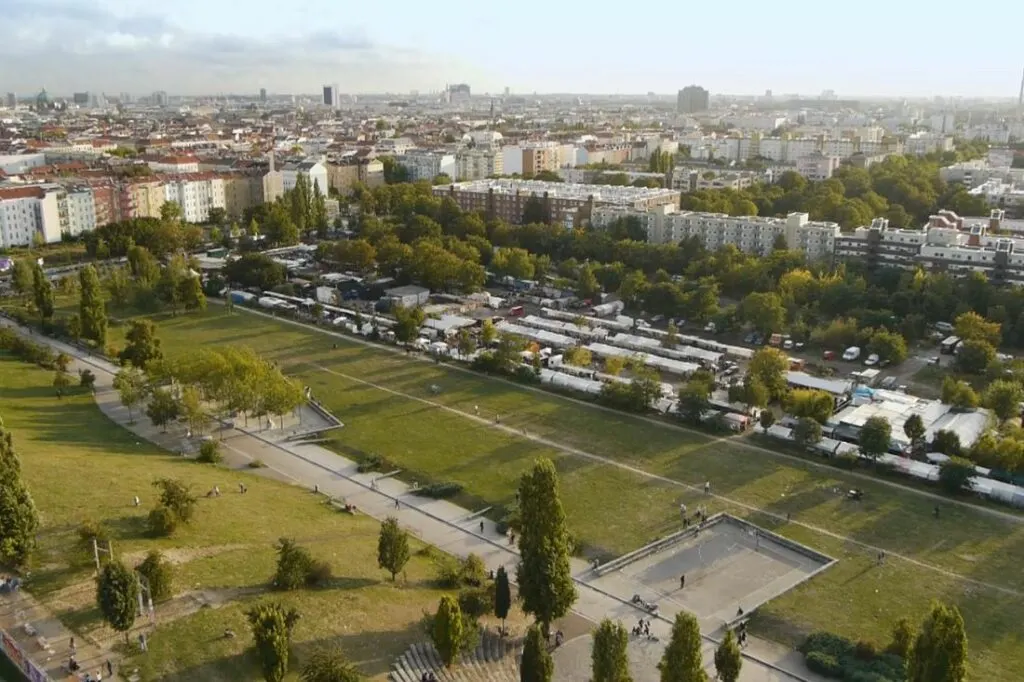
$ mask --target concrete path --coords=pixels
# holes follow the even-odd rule
[[[396,515],[402,525],[423,541],[455,556],[465,557],[474,552],[491,570],[503,566],[512,573],[518,561],[518,552],[505,537],[496,533],[494,523],[449,502],[410,495],[408,485],[394,478],[383,478],[377,473],[360,474],[354,462],[316,445],[278,441],[273,431],[245,431],[236,422],[236,428],[218,432],[224,450],[244,460],[260,459],[275,476],[311,488],[317,486],[321,493],[354,505],[361,512],[378,519]],[[55,340],[32,335],[37,342],[44,342],[76,359],[72,370],[88,368],[96,374],[96,401],[101,410],[114,421],[142,437],[173,451],[180,450],[184,427],[164,433],[143,417],[133,423],[112,385],[117,366]],[[625,579],[621,584],[621,593],[609,593],[596,586],[590,566],[582,560],[573,560],[572,571],[580,595],[573,609],[576,613],[595,623],[606,617],[620,620],[629,625],[646,614],[628,603],[631,595],[645,591],[638,584],[632,588]],[[751,637],[745,650],[745,664],[741,682],[773,682],[787,680],[818,682],[823,679],[806,669],[800,655],[785,647]],[[676,606],[666,603],[660,615],[653,620],[651,630],[663,643],[667,640]],[[705,663],[713,670],[713,652],[716,642],[711,632],[705,632]],[[3,324],[17,328],[10,320],[2,320]]]

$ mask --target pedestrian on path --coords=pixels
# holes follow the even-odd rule
[[[109,659],[107,659],[105,663],[107,669],[108,677],[112,677],[114,673],[113,672],[113,665]]]
[[[474,407],[474,412],[477,417],[479,416],[479,407],[480,406],[476,405]]]
[[[709,495],[711,491],[711,485],[710,481],[706,481],[704,485],[704,494]]]
[[[684,589],[685,587],[685,574],[684,574],[680,576],[680,589]]]
[[[396,497],[395,500],[395,508],[398,509],[400,508],[400,501],[398,497]]]
[[[481,535],[482,534],[484,533],[484,521],[480,521],[479,527]]]

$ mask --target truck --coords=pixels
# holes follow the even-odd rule
[[[843,354],[842,359],[848,361],[855,361],[861,356],[861,351],[860,347],[853,346],[846,349]]]
[[[940,343],[940,353],[953,355],[961,344],[963,342],[958,336],[948,336]]]

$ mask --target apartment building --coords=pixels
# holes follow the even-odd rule
[[[828,155],[818,152],[798,159],[796,163],[796,172],[812,181],[822,181],[831,178],[835,172],[841,166],[841,160],[840,156],[834,155]]]
[[[165,177],[163,186],[165,202],[174,201],[181,207],[183,221],[191,223],[203,223],[208,221],[209,211],[213,208],[226,209],[224,180],[219,175],[212,173],[194,173]]]
[[[1017,209],[1024,207],[1024,186],[1012,182],[1008,183],[1000,179],[992,178],[967,191],[969,195],[983,197],[986,203],[990,207]]]
[[[856,260],[873,265],[907,268],[921,267],[960,276],[979,271],[992,280],[1024,285],[1024,239],[994,234],[999,229],[1004,213],[995,209],[988,220],[969,223],[951,211],[942,211],[931,217],[923,230],[890,229],[885,219],[875,219],[870,227],[862,227],[836,240],[835,257],[837,261]]]
[[[197,157],[185,155],[175,156],[162,156],[148,155],[141,158],[155,173],[185,174],[183,173],[196,173],[200,172],[200,162]]]
[[[76,236],[94,230],[97,226],[96,204],[93,189],[87,185],[75,185],[64,185],[57,193],[58,201],[58,209],[61,233]]]
[[[478,147],[461,151],[456,156],[456,178],[460,181],[479,180],[504,174],[504,157],[500,149]]]
[[[458,183],[433,188],[434,196],[451,196],[464,211],[482,211],[490,218],[497,218],[513,224],[522,224],[524,210],[531,200],[542,201],[550,222],[572,226],[581,226],[589,221],[595,207],[608,205],[629,207],[637,211],[646,211],[658,206],[669,205],[678,209],[680,194],[674,190],[598,185],[591,185],[511,179],[491,179]]]
[[[136,178],[123,185],[119,198],[121,204],[119,212],[123,219],[138,218],[159,218],[161,208],[166,199],[162,181],[158,179]]]
[[[410,150],[398,157],[397,161],[408,169],[411,180],[431,180],[438,175],[445,174],[454,180],[457,176],[456,157],[452,154],[440,151],[420,150]]]
[[[329,183],[327,167],[323,162],[307,160],[302,162],[286,164],[281,170],[282,189],[286,192],[295,188],[299,175],[305,175],[311,192],[314,185],[318,186],[320,193],[326,197],[329,192]]]
[[[787,247],[803,251],[810,261],[831,259],[836,240],[840,234],[839,224],[829,222],[810,221],[807,213],[792,213],[785,218],[742,216],[676,210],[669,205],[642,211],[614,206],[595,208],[591,223],[596,228],[603,228],[620,218],[632,217],[640,220],[646,231],[649,242],[655,244],[674,244],[686,239],[698,239],[708,250],[716,250],[727,245],[733,245],[747,253],[763,255],[772,251],[780,237],[785,240]]]
[[[562,145],[556,142],[540,142],[526,143],[521,146],[522,159],[521,172],[525,177],[533,176],[543,171],[556,172],[562,164]]]
[[[911,155],[922,156],[934,152],[939,152],[954,151],[954,146],[953,137],[945,134],[921,131],[910,135],[904,140],[904,149],[906,154]]]
[[[222,175],[224,186],[224,209],[232,219],[238,219],[242,217],[246,210],[264,202],[263,189],[263,179],[260,174],[248,172],[246,173],[233,173]]]
[[[32,245],[38,234],[46,244],[61,241],[60,218],[60,211],[57,188],[52,186],[34,185],[0,188],[0,248],[7,248]]]
[[[673,168],[671,188],[682,191],[689,191],[727,189],[739,190],[747,188],[762,180],[761,174],[751,171],[724,171],[717,169],[686,167]]]
[[[678,91],[677,96],[677,113],[688,114],[703,112],[709,110],[709,92],[705,88],[695,85],[690,85]]]

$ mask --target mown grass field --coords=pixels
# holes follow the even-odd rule
[[[465,503],[478,507],[511,502],[518,475],[539,455],[552,456],[562,473],[563,497],[572,531],[582,540],[590,555],[622,554],[678,527],[678,503],[692,504],[707,500],[681,485],[711,481],[715,492],[738,504],[712,500],[710,510],[727,509],[840,559],[838,566],[762,609],[755,626],[758,633],[790,644],[812,629],[828,629],[848,636],[886,642],[891,624],[904,614],[918,620],[934,597],[957,604],[963,610],[971,639],[972,679],[1024,679],[1024,645],[1019,624],[1024,614],[1024,524],[953,505],[944,506],[939,520],[933,518],[934,501],[913,492],[847,477],[844,473],[742,447],[734,440],[722,440],[667,427],[497,381],[238,311],[231,315],[214,305],[206,314],[158,318],[159,334],[168,355],[186,353],[195,347],[245,343],[300,377],[347,425],[333,435],[330,445],[342,454],[381,454],[419,481],[457,481],[466,487]],[[499,415],[502,423],[635,468],[635,472],[560,451],[477,423],[416,398],[472,413],[478,407],[482,416]],[[881,547],[891,555],[883,566],[875,566],[875,552],[856,543]],[[865,490],[865,501],[852,503],[841,493],[853,486]],[[744,505],[792,517],[790,524],[751,510]],[[934,569],[892,557],[897,552]],[[1004,588],[1002,592],[957,576]],[[434,383],[442,388],[437,396],[429,390]],[[400,395],[361,383],[370,382]]]
[[[248,680],[260,677],[243,613],[255,600],[272,598],[297,607],[303,616],[294,635],[298,654],[319,642],[338,645],[370,675],[382,677],[395,656],[411,643],[424,640],[418,624],[425,609],[433,609],[442,592],[434,588],[435,565],[427,557],[415,556],[406,569],[407,582],[393,586],[376,564],[377,521],[334,512],[308,491],[249,473],[185,461],[143,442],[102,415],[89,395],[77,394],[57,401],[50,385],[53,374],[0,355],[0,416],[13,435],[25,478],[41,514],[40,548],[26,588],[78,633],[111,639],[96,610],[91,554],[80,547],[76,530],[85,518],[100,522],[110,533],[116,554],[130,564],[137,563],[148,549],[159,548],[176,563],[175,600],[157,607],[158,628],[151,638],[149,653],[132,658],[124,665],[139,668],[143,680]],[[144,520],[156,497],[152,481],[163,477],[181,478],[200,492],[219,484],[225,494],[218,498],[200,497],[195,520],[167,540],[147,537]],[[274,541],[283,536],[293,537],[333,565],[335,580],[324,589],[281,594],[266,590],[275,565]],[[224,606],[195,611],[183,595],[202,591]],[[235,494],[240,479],[250,488],[246,495]],[[233,628],[239,637],[224,639],[224,629]],[[134,494],[143,498],[141,507],[131,505]]]

